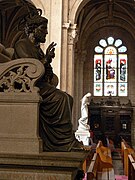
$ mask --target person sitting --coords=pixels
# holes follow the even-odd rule
[[[72,125],[71,120],[72,112],[73,98],[68,94],[56,88],[58,82],[56,77],[53,73],[53,70],[51,64],[52,60],[55,56],[55,47],[56,45],[53,41],[46,50],[46,54],[45,55],[40,47],[40,43],[45,43],[48,32],[47,28],[48,20],[40,14],[35,14],[26,18],[26,22],[24,30],[26,34],[26,38],[18,40],[14,47],[15,55],[14,53],[14,58],[34,58],[41,61],[45,68],[45,74],[36,85],[40,88],[40,94],[42,97],[42,102],[40,103],[39,116],[39,133],[43,141],[43,145],[44,151],[62,151],[83,150],[88,148],[85,147],[76,139],[72,129]]]

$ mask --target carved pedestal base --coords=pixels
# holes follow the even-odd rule
[[[83,152],[47,152],[41,153],[38,155],[22,155],[24,156],[18,155],[5,155],[0,154],[0,179],[6,179],[21,180],[25,179],[38,180],[67,180],[74,180],[78,172],[78,170],[86,170],[82,168],[86,166],[83,165],[86,164],[86,159],[90,153],[91,152],[86,152],[81,151]]]

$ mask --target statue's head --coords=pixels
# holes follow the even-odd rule
[[[47,27],[48,21],[45,17],[41,16],[42,10],[40,14],[39,13],[37,14],[32,14],[34,15],[31,14],[27,17],[25,19],[25,32],[28,37],[30,34],[34,34],[33,35],[36,41],[40,43],[40,42],[43,43],[45,42],[46,38],[46,36],[48,33]]]

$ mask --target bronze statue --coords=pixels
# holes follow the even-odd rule
[[[16,43],[14,48],[15,50],[15,54],[14,58],[35,58],[41,61],[44,65],[45,69],[45,73],[38,85],[40,89],[40,94],[43,100],[40,105],[40,117],[39,128],[40,135],[43,141],[44,151],[71,151],[75,149],[85,149],[81,143],[77,141],[75,137],[72,129],[71,116],[72,112],[73,98],[68,94],[56,88],[54,84],[52,84],[53,78],[54,76],[52,68],[50,64],[55,55],[54,50],[55,52],[55,44],[54,42],[50,44],[46,51],[46,54],[44,54],[40,47],[40,43],[45,43],[46,37],[48,33],[47,28],[48,20],[40,14],[30,15],[30,16],[26,18],[26,22],[25,27],[26,38],[20,40]]]
[[[10,54],[2,44],[0,42],[0,63],[7,62],[11,60],[11,58]]]

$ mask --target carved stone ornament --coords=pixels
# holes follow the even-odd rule
[[[90,105],[91,106],[101,106],[105,107],[106,106],[110,106],[115,107],[113,106],[123,107],[121,106],[127,107],[131,107],[132,105],[131,101],[129,99],[127,103],[121,103],[119,99],[120,98],[114,99],[111,95],[106,99],[101,99],[101,100],[97,102],[92,99],[91,98]]]
[[[38,60],[31,58],[22,58],[20,59],[12,60],[8,62],[4,63],[0,63],[0,92],[38,92],[39,90],[39,88],[35,86],[36,81],[44,74],[44,67],[42,63]]]
[[[78,41],[78,33],[77,24],[71,24],[69,28],[68,29],[68,44],[72,44],[72,45]]]

